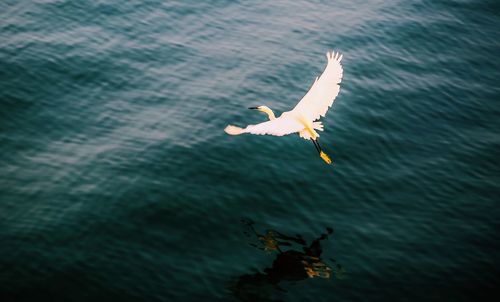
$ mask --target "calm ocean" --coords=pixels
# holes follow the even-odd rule
[[[499,290],[500,277],[500,3],[493,0],[194,1],[136,0],[1,0],[0,5],[0,301],[460,301],[480,301]],[[340,93],[325,119],[320,142],[335,164],[324,165],[311,143],[297,137],[229,136],[222,131],[228,123],[241,126],[265,121],[265,115],[245,108],[266,104],[278,113],[292,109],[324,68],[327,50],[343,52],[344,75]]]

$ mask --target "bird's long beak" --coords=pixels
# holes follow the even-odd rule
[[[260,108],[256,107],[250,107],[247,109],[252,109],[257,110]]]

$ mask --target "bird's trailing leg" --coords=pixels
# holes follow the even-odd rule
[[[320,157],[328,164],[331,164],[332,162],[329,156],[324,152],[322,150],[321,146],[319,145],[319,141],[316,139],[311,138],[312,142],[313,142],[315,147],[318,152]]]
[[[320,146],[317,138],[318,136],[311,128],[310,126],[304,119],[300,118],[299,121],[303,124],[306,131],[309,132],[311,138],[310,138],[313,142],[322,160],[326,162],[327,164],[331,164],[332,162],[328,155],[324,152],[322,150],[321,146]]]
[[[313,143],[318,153],[322,152],[321,151],[321,150],[318,145],[317,141],[311,138],[311,140]]]

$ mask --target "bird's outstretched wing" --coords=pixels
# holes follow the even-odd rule
[[[231,125],[227,126],[225,130],[227,134],[236,135],[247,133],[261,135],[266,135],[283,136],[300,131],[305,128],[302,124],[293,118],[289,117],[280,117],[280,118],[254,125],[249,125],[245,128],[241,128]]]
[[[342,55],[339,53],[328,53],[326,54],[328,61],[327,66],[319,78],[317,78],[310,89],[292,111],[299,114],[309,121],[317,120],[321,117],[326,115],[326,113],[333,103],[334,99],[338,95],[343,74],[343,69],[341,63]]]

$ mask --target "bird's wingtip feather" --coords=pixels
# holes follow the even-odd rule
[[[328,62],[335,61],[340,62],[342,60],[343,56],[340,52],[331,51],[327,51],[326,56],[328,60]]]

